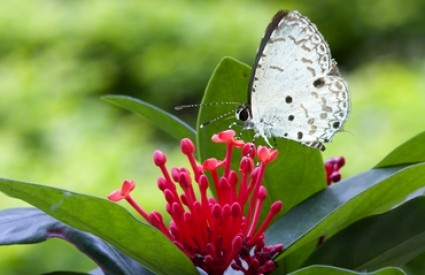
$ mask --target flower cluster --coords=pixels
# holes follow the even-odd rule
[[[330,159],[325,162],[325,167],[327,182],[328,186],[341,180],[341,175],[339,171],[345,164],[345,160],[344,157],[340,156],[341,157],[335,157]]]
[[[162,176],[158,180],[158,187],[163,192],[166,202],[166,211],[171,217],[171,221],[168,227],[164,223],[161,214],[155,211],[149,214],[144,211],[132,198],[130,193],[135,187],[135,183],[131,181],[124,181],[121,189],[113,191],[108,197],[111,201],[127,200],[147,222],[158,229],[188,256],[196,266],[202,269],[209,274],[223,274],[228,267],[246,274],[262,274],[271,272],[276,268],[273,258],[284,249],[281,244],[266,246],[264,240],[264,231],[282,207],[282,202],[277,201],[272,204],[265,218],[261,221],[260,217],[267,192],[262,182],[266,166],[277,157],[278,151],[262,146],[256,147],[252,144],[235,139],[235,131],[227,130],[217,134],[212,137],[213,142],[226,144],[226,153],[223,161],[213,158],[205,160],[201,165],[197,163],[194,156],[195,146],[189,139],[182,139],[181,144],[181,151],[189,159],[190,169],[182,168],[172,168],[170,172],[166,166],[167,160],[165,154],[160,151],[154,151],[154,163],[162,171]],[[234,149],[240,149],[242,153],[238,171],[232,170],[231,163]],[[208,192],[212,187],[215,191],[216,196],[209,196]],[[254,159],[259,162],[259,166],[254,164]],[[199,191],[195,193],[195,186]]]

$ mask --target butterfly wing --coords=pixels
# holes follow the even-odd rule
[[[331,57],[330,50],[326,42],[315,26],[311,21],[295,10],[288,13],[278,12],[268,27],[258,51],[251,82],[250,97],[249,103],[251,110],[251,123],[257,134],[266,138],[272,136],[283,137],[297,141],[309,146],[324,149],[322,142],[328,142],[336,132],[340,130],[347,118],[349,110],[349,98],[347,85],[340,75],[336,65]]]

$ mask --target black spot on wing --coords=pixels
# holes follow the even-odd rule
[[[313,83],[314,87],[319,88],[323,87],[325,83],[325,82],[323,78],[320,78],[316,79]]]
[[[291,96],[286,96],[285,98],[285,102],[288,104],[292,103],[293,100]]]
[[[300,141],[303,137],[303,133],[302,132],[298,132],[297,135],[297,137]]]

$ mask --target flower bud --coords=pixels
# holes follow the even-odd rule
[[[154,153],[154,161],[155,165],[159,167],[164,165],[165,164],[167,159],[166,160],[166,156],[162,151],[158,150],[155,150]]]
[[[186,155],[193,154],[195,150],[195,147],[192,141],[191,140],[187,138],[183,138],[181,141],[180,146],[181,144],[181,151]]]

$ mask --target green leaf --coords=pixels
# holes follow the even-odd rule
[[[306,266],[314,264],[323,264],[359,270],[371,270],[382,267],[389,266],[401,266],[425,251],[425,197],[417,197],[384,214],[374,216],[363,219],[351,225],[334,236],[322,244],[311,256],[305,263]]]
[[[43,275],[89,275],[91,274],[78,272],[64,271],[55,271],[53,272],[43,273]]]
[[[310,255],[313,252],[317,249],[318,243],[322,240],[316,239],[315,239],[307,245],[305,245],[297,249],[291,253],[282,258],[281,258],[277,261],[278,265],[279,266],[283,266],[287,272],[296,270],[303,266],[303,264]]]
[[[131,97],[125,96],[108,95],[101,98],[106,101],[138,114],[143,117],[155,126],[179,141],[183,138],[188,138],[194,141],[196,138],[194,129],[187,124],[176,117],[146,102]]]
[[[276,147],[279,151],[279,158],[270,164],[266,171],[264,183],[268,191],[268,196],[264,208],[266,209],[273,201],[280,200],[284,202],[284,212],[318,191],[326,187],[325,178],[325,173],[321,154],[318,150],[312,149],[289,140],[278,138]],[[250,69],[247,65],[228,57],[222,60],[215,70],[207,86],[202,103],[208,106],[201,107],[198,119],[198,147],[201,161],[211,157],[223,159],[226,147],[222,144],[215,144],[210,141],[212,135],[228,128],[231,122],[223,118],[209,124],[203,128],[199,128],[199,124],[227,114],[233,118],[237,105],[219,104],[225,102],[236,102],[240,105],[247,102],[247,93]],[[245,141],[252,141],[252,133],[246,130],[242,136]],[[237,170],[239,163],[235,160],[240,160],[235,153],[233,168]],[[256,143],[263,142],[260,138]]]
[[[215,144],[211,142],[212,135],[227,129],[231,123],[235,120],[235,111],[238,106],[247,102],[247,87],[251,69],[246,65],[229,57],[225,57],[218,65],[212,75],[206,88],[201,105],[198,117],[197,128],[197,141],[201,160],[215,156],[220,158],[224,157],[224,146]],[[227,115],[209,124],[200,129],[200,124],[218,118],[226,113]],[[236,104],[228,104],[226,103],[236,102]],[[233,118],[230,122],[227,118]]]
[[[376,271],[370,272],[364,272],[366,271],[359,272],[328,266],[311,266],[296,271],[289,274],[292,275],[357,275],[401,275],[406,274],[401,269],[393,267],[389,267],[381,269]]]
[[[425,185],[425,162],[407,167],[403,166],[374,169],[331,186],[308,199],[292,209],[272,225],[266,233],[266,242],[271,243],[281,243],[287,248],[280,257],[281,258],[312,242],[317,241],[320,236],[330,234],[364,217],[385,211],[404,200],[408,195]]]
[[[99,238],[89,233],[75,229],[49,216],[36,208],[14,208],[0,211],[0,245],[40,243],[48,240],[53,237],[60,238],[72,244],[80,251],[88,256],[99,265],[105,274],[128,275],[146,275],[153,274],[137,262],[127,257],[117,250]]]
[[[55,218],[73,227],[96,235],[138,262],[156,274],[198,274],[189,258],[157,230],[149,225],[138,221],[122,207],[107,200],[50,187],[0,178],[0,191],[11,197],[17,198],[25,201],[40,209]]]
[[[374,167],[376,168],[387,167],[397,165],[407,164],[411,164],[425,161],[425,132],[422,132],[398,147],[390,153],[380,162]]]
[[[423,251],[420,255],[416,257],[407,263],[402,267],[406,272],[407,274],[412,275],[423,275],[423,273],[425,269],[425,251]]]

